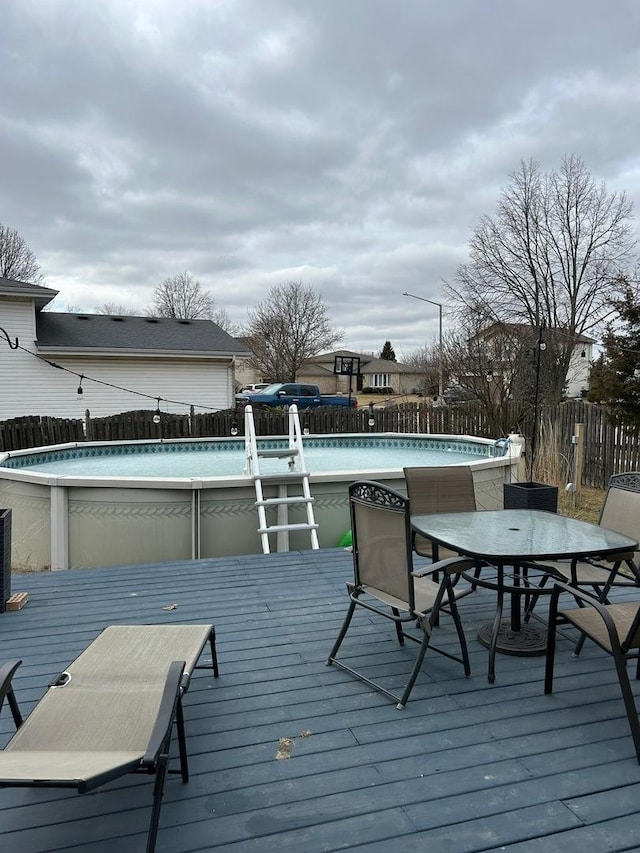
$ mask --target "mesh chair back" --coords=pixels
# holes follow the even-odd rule
[[[622,644],[625,651],[637,649],[640,649],[640,605],[638,605],[636,613],[629,628],[627,635]]]
[[[472,472],[469,466],[438,466],[434,467],[405,467],[404,472],[412,514],[423,514],[470,511],[476,510],[476,504]]]
[[[476,504],[473,477],[470,466],[437,466],[433,467],[404,467],[404,474],[411,506],[411,514],[430,514],[452,512],[476,511]],[[419,534],[414,537],[414,547],[417,553],[427,557],[440,558],[451,556],[454,552],[440,547],[435,553],[431,542]]]
[[[413,607],[413,579],[410,573],[412,569],[411,561],[409,501],[398,492],[375,483],[361,481],[350,485],[350,501],[355,581],[356,585],[368,586],[406,602],[408,607]]]
[[[634,481],[629,478],[634,478],[640,489],[640,474],[631,474],[615,475],[611,478],[599,520],[600,525],[616,531],[640,542],[640,491],[629,487],[629,483]]]

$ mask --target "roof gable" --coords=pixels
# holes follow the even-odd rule
[[[0,296],[15,296],[33,298],[36,308],[41,309],[50,302],[58,295],[58,291],[43,286],[20,281],[4,277],[0,277]]]

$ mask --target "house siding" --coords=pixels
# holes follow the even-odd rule
[[[78,377],[53,367],[21,349],[13,350],[0,339],[0,419],[31,415],[81,418],[88,408],[92,416],[98,417],[130,410],[156,407],[158,395],[162,398],[160,406],[163,411],[175,413],[188,412],[191,405],[204,410],[229,408],[233,400],[233,373],[230,358],[212,359],[183,356],[117,356],[103,355],[99,357],[51,356],[51,360],[78,374],[148,395],[148,398],[84,379],[82,397],[77,397]],[[0,300],[0,324],[13,340],[17,335],[21,347],[35,352],[34,314],[31,300],[4,300]]]
[[[35,358],[19,349],[12,350],[2,335],[0,335],[0,419],[14,417],[25,412],[20,411],[26,403],[30,405],[36,401],[41,386],[46,383],[46,371],[53,372],[47,365],[38,364]],[[21,347],[34,351],[35,323],[32,299],[9,298],[3,297],[0,301],[0,325],[7,333],[12,343],[17,336]],[[44,410],[41,414],[53,414]]]

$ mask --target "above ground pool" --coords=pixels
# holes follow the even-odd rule
[[[31,570],[160,562],[261,552],[254,481],[246,475],[244,439],[224,439],[81,443],[0,454],[0,508],[12,509],[12,567]],[[516,468],[521,446],[503,439],[495,441],[464,436],[388,434],[305,436],[304,450],[321,547],[337,547],[349,526],[347,485],[357,478],[377,479],[405,493],[404,466],[469,464],[472,468],[478,508],[487,509],[502,507],[502,484],[517,478]],[[265,497],[294,497],[300,488],[275,477],[263,483]],[[278,550],[310,548],[308,532],[294,531],[278,541]],[[261,474],[287,473],[286,459],[261,459]],[[288,446],[287,437],[258,438],[258,446],[269,450]],[[289,523],[303,522],[303,507],[293,504],[287,509]]]
[[[15,454],[0,463],[4,467],[41,473],[79,477],[118,477],[191,478],[228,477],[243,474],[245,462],[244,439],[219,440],[83,444]],[[488,444],[468,439],[403,436],[342,436],[308,437],[303,441],[307,470],[317,473],[352,471],[358,473],[383,469],[401,469],[406,466],[434,466],[454,464],[469,464],[481,458],[504,455],[504,445],[493,442]],[[287,439],[258,438],[258,446],[265,449],[286,448]],[[261,472],[272,473],[282,469],[282,460],[265,458],[261,463]]]

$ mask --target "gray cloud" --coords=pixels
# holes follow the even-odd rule
[[[416,0],[244,0],[213,4],[204,0],[103,0],[100,4],[71,0],[6,0],[0,34],[2,181],[0,188],[0,220],[21,232],[39,257],[49,285],[60,290],[59,300],[89,309],[103,302],[123,302],[143,311],[157,282],[186,268],[198,277],[237,324],[273,284],[297,279],[316,286],[324,296],[347,346],[376,352],[387,338],[403,354],[437,337],[437,308],[401,297],[404,290],[442,301],[442,284],[465,258],[468,237],[480,214],[493,212],[500,190],[521,159],[535,158],[546,168],[556,167],[565,153],[578,152],[598,179],[640,201],[640,159],[635,146],[640,133],[640,7],[635,0],[516,3],[511,0],[453,0],[444,4]]]

